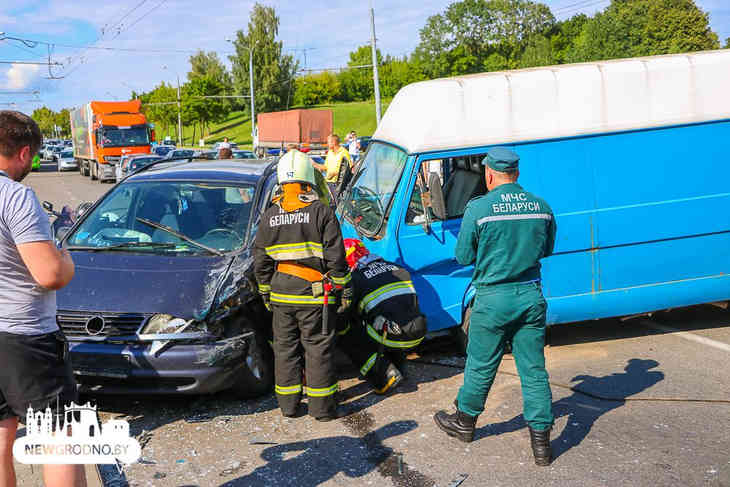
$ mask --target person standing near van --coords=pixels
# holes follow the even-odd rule
[[[56,290],[68,285],[74,274],[74,264],[67,250],[59,250],[54,244],[49,219],[32,190],[19,182],[31,171],[32,161],[41,144],[41,134],[38,125],[27,115],[13,111],[0,111],[0,277],[0,367],[3,371],[0,377],[0,485],[16,485],[12,454],[12,446],[15,439],[19,418],[24,418],[29,405],[37,410],[77,401],[77,392],[67,351],[67,343],[56,322]],[[86,486],[85,475],[82,465],[45,465],[43,469],[44,485],[49,486]]]
[[[336,134],[332,134],[328,136],[328,150],[324,164],[320,164],[316,162],[312,161],[313,166],[317,169],[325,172],[325,179],[336,202],[340,189],[349,179],[351,173],[352,163],[349,152],[345,148],[340,145],[340,137]]]
[[[350,139],[347,145],[349,154],[352,161],[354,164],[358,161],[360,153],[360,142],[354,130],[350,134]]]
[[[552,255],[556,233],[556,224],[551,208],[544,200],[528,192],[517,183],[519,156],[508,148],[496,147],[489,150],[483,161],[488,194],[470,201],[466,208],[455,251],[458,262],[462,265],[476,265],[472,281],[476,289],[468,333],[467,359],[463,384],[458,394],[455,414],[438,411],[434,417],[436,424],[449,435],[465,442],[472,442],[478,416],[483,412],[485,402],[505,350],[505,342],[512,341],[512,349],[522,386],[525,419],[528,425],[536,465],[547,466],[551,460],[550,431],[553,423],[552,398],[545,365],[544,348],[547,305],[540,288],[540,259]]]

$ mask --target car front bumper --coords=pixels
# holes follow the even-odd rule
[[[59,161],[58,164],[58,169],[61,170],[65,170],[78,169],[78,163],[75,161]]]
[[[236,373],[246,365],[249,333],[236,337],[209,343],[193,344],[174,344],[155,354],[148,343],[124,343],[69,341],[70,358],[80,392],[104,394],[200,394],[213,393],[229,388],[233,383]]]

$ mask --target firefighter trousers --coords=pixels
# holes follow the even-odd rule
[[[384,381],[385,376],[384,374],[390,362],[386,357],[380,355],[380,346],[376,343],[369,339],[361,322],[355,320],[349,321],[345,316],[340,316],[338,321],[337,340],[337,346],[350,360],[354,364],[358,367],[360,374],[372,384],[377,387]]]
[[[275,363],[275,390],[280,409],[284,415],[294,415],[303,395],[307,394],[309,415],[318,418],[336,415],[336,394],[338,387],[335,371],[334,360],[335,322],[329,323],[328,334],[323,334],[322,323],[323,310],[321,306],[305,306],[297,307],[272,303],[273,323],[273,344]],[[302,369],[306,370],[306,387],[302,383]],[[332,309],[329,314],[333,322],[336,314]]]
[[[483,412],[486,399],[503,356],[506,341],[512,341],[512,351],[521,382],[525,420],[535,430],[542,431],[551,427],[553,423],[552,400],[548,376],[545,366],[544,349],[546,314],[546,303],[539,284],[534,282],[498,284],[477,290],[468,332],[467,360],[464,374],[464,382],[458,394],[458,410],[472,416],[477,416]]]

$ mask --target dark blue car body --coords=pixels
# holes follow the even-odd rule
[[[275,167],[263,161],[181,162],[154,163],[116,185],[155,181],[178,181],[198,184],[245,183],[256,187],[246,236],[240,249],[220,255],[207,254],[179,256],[145,252],[71,251],[77,272],[71,283],[57,293],[57,322],[67,336],[73,368],[82,391],[106,393],[213,393],[233,386],[241,396],[250,397],[266,392],[271,385],[271,364],[265,344],[258,331],[270,326],[270,317],[251,286],[253,260],[250,248],[258,216],[276,178]],[[205,333],[179,333],[174,336],[148,336],[141,331],[152,315],[166,314],[204,324]],[[68,247],[68,238],[92,212],[92,207],[75,225],[61,244]],[[167,343],[160,351],[153,351],[154,342]],[[246,390],[247,381],[255,383],[252,390]],[[113,189],[94,205],[99,206]]]

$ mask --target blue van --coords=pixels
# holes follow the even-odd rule
[[[548,302],[548,324],[554,324],[644,313],[662,309],[730,299],[730,50],[724,50],[488,73],[416,83],[403,88],[393,100],[374,135],[361,165],[338,209],[345,237],[361,238],[371,251],[410,270],[431,331],[458,326],[463,322],[474,293],[470,286],[473,267],[462,267],[454,259],[454,249],[466,202],[486,192],[481,159],[491,146],[508,146],[520,155],[520,184],[548,201],[555,212],[558,232],[554,255],[543,260],[543,289]]]

